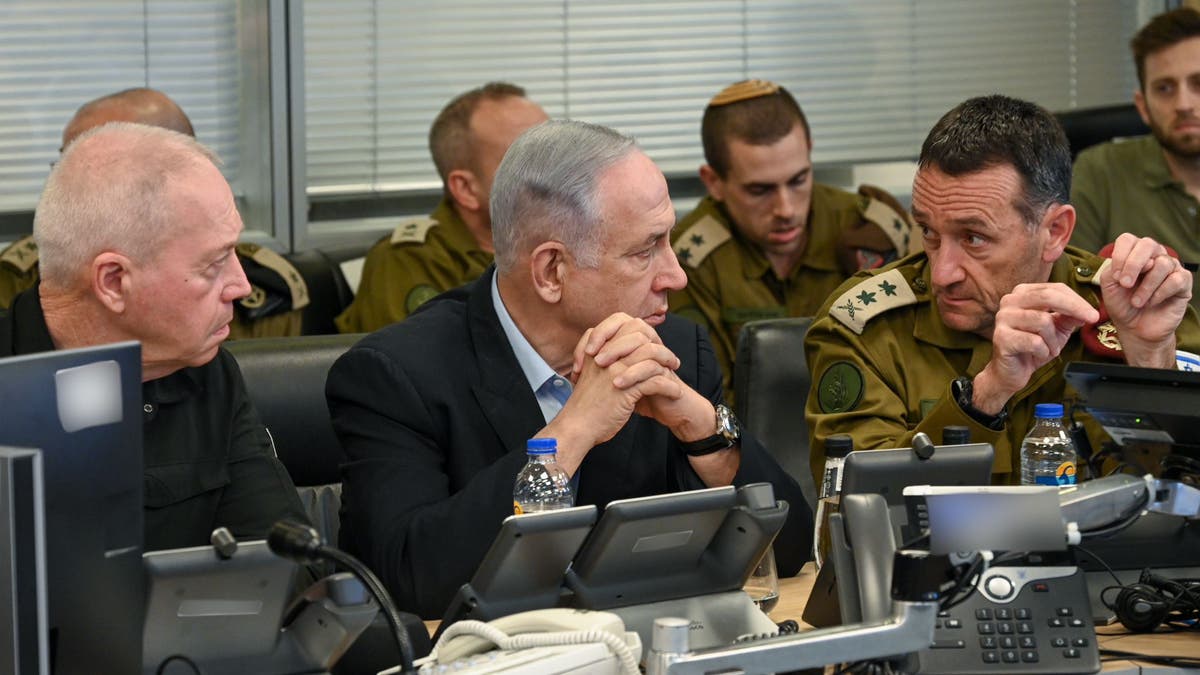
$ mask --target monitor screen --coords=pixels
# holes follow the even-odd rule
[[[1179,452],[1200,458],[1200,372],[1133,367],[1121,364],[1073,362],[1067,365],[1064,376],[1079,395],[1081,404],[1105,429],[1112,439],[1120,445],[1136,442],[1167,443]]]
[[[1078,394],[1082,405],[1105,429],[1115,442],[1123,446],[1158,445],[1171,455],[1162,463],[1174,465],[1186,480],[1194,480],[1200,458],[1200,372],[1136,367],[1109,363],[1072,362],[1066,366],[1065,377]],[[1109,537],[1085,542],[1085,554],[1078,557],[1081,567],[1088,570],[1192,567],[1200,557],[1200,528],[1196,522],[1169,515],[1149,513],[1129,527]],[[1139,469],[1156,472],[1161,467],[1144,464],[1128,451],[1125,460],[1141,465]]]
[[[39,672],[61,675],[104,672],[135,673],[141,668],[141,635],[144,610],[142,483],[143,478],[140,345],[133,342],[83,349],[50,352],[0,359],[0,445],[37,449],[41,457],[42,534],[45,544],[44,565],[22,563],[4,583],[37,585],[42,577],[40,621],[23,620],[14,630],[21,632],[20,642],[29,644],[25,634],[45,626],[46,655],[39,655]],[[28,521],[30,508],[0,499],[0,517],[12,528],[15,521]],[[0,674],[9,662],[0,660]]]

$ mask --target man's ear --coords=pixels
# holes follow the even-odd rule
[[[1134,104],[1143,122],[1148,126],[1150,125],[1150,119],[1148,114],[1144,94],[1140,88],[1134,92]]]
[[[105,251],[94,258],[90,266],[92,291],[101,304],[114,313],[121,313],[125,310],[131,288],[131,268],[129,259],[117,252]]]
[[[700,166],[699,174],[701,180],[705,186],[710,197],[717,201],[724,201],[725,187],[725,182],[710,165],[706,164]]]
[[[452,199],[461,207],[470,211],[478,211],[482,209],[487,209],[487,204],[483,202],[478,193],[478,181],[473,172],[465,169],[454,169],[447,175],[446,184]]]
[[[1046,237],[1043,244],[1042,250],[1043,262],[1052,263],[1058,259],[1069,242],[1075,225],[1076,215],[1073,206],[1065,204],[1058,204],[1050,207],[1043,219],[1042,227],[1045,231]]]
[[[529,261],[533,283],[536,292],[542,300],[548,303],[557,303],[562,297],[567,260],[567,253],[565,247],[561,242],[547,241],[535,248],[530,257]]]

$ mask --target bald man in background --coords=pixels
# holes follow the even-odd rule
[[[236,252],[251,284],[251,293],[237,302],[234,320],[230,326],[230,338],[265,337],[301,334],[301,309],[309,303],[307,286],[296,269],[278,253],[257,244],[239,242]],[[82,133],[110,122],[129,122],[168,129],[195,138],[195,131],[189,119],[179,105],[162,92],[148,88],[131,88],[95,99],[81,106],[63,130],[60,153]],[[37,284],[39,255],[33,236],[29,235],[13,243],[0,252],[0,308],[8,307],[18,293]]]

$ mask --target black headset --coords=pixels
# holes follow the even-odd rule
[[[1200,579],[1168,579],[1143,569],[1138,583],[1122,587],[1115,601],[1110,607],[1115,611],[1117,618],[1124,627],[1133,632],[1151,632],[1164,623],[1181,628],[1200,628]]]

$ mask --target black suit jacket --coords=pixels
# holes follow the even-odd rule
[[[342,546],[363,559],[381,578],[403,610],[439,618],[459,586],[470,579],[511,509],[514,478],[526,461],[525,442],[546,425],[542,413],[494,311],[490,288],[493,269],[477,281],[437,297],[408,319],[367,336],[334,364],[325,387],[333,423],[349,459],[343,467]],[[666,426],[635,414],[613,439],[592,449],[582,463],[576,503],[603,505],[615,500],[705,487]],[[780,574],[796,574],[811,550],[812,519],[798,486],[756,441],[744,435],[737,485],[761,481],[774,483],[776,497],[790,503],[789,519],[775,544]],[[702,328],[671,315],[657,332],[683,363],[677,372],[682,380],[715,403],[721,401],[721,373]]]

